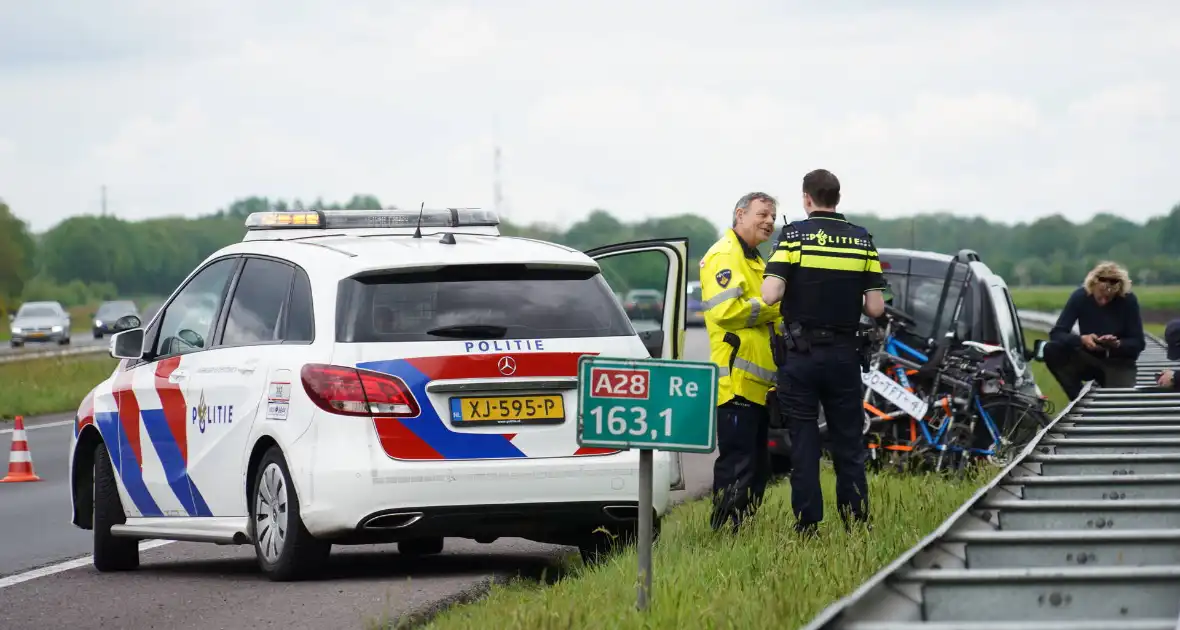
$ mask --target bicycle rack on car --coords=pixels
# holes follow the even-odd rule
[[[936,530],[855,591],[822,612],[804,630],[1179,630],[1180,619],[1180,393],[1159,390],[1154,384],[1155,373],[1174,364],[1166,360],[1163,343],[1151,336],[1140,360],[1137,388],[1105,389],[1089,386],[1007,467]]]

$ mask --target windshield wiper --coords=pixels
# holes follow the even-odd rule
[[[507,332],[507,326],[482,324],[459,324],[448,326],[438,327],[427,331],[427,334],[434,336],[462,338],[495,339],[504,337]]]

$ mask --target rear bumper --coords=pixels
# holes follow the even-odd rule
[[[431,506],[408,510],[382,510],[366,516],[356,524],[357,533],[351,536],[358,541],[400,539],[423,537],[465,537],[488,542],[500,537],[520,537],[557,543],[576,544],[579,538],[600,528],[618,532],[633,528],[637,523],[638,503],[634,501],[590,501],[579,502],[516,504],[478,504],[458,506]],[[653,511],[653,518],[659,515]]]
[[[406,461],[394,460],[384,453],[369,420],[334,420],[330,422],[314,422],[311,429],[285,450],[296,483],[304,525],[314,536],[342,541],[394,540],[423,535],[464,537],[477,539],[509,536],[561,543],[574,532],[588,533],[598,526],[616,527],[636,514],[638,499],[638,452],[545,458]],[[672,453],[655,453],[653,471],[653,508],[658,516],[666,511],[671,494]],[[382,516],[384,524],[372,522]]]

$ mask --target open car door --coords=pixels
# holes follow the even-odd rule
[[[597,261],[608,284],[622,298],[624,309],[652,358],[683,360],[686,323],[688,238],[682,237],[669,239],[656,239],[626,242],[586,250],[586,254]],[[684,485],[681,453],[674,453],[672,460],[672,490],[684,490]]]

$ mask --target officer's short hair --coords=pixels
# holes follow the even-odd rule
[[[767,203],[776,208],[777,208],[777,200],[772,196],[763,192],[750,192],[740,198],[735,205],[733,213],[733,226],[736,226],[737,221],[736,212],[740,209],[747,209],[755,201],[762,201]]]
[[[826,169],[816,169],[806,174],[803,179],[802,186],[802,192],[810,196],[815,204],[824,208],[835,208],[840,200],[840,183],[836,176]]]

